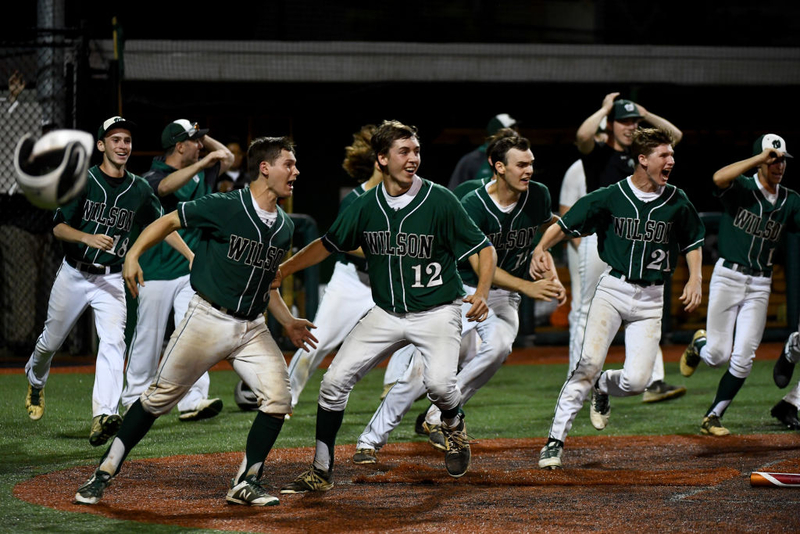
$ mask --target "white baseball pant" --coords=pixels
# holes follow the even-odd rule
[[[595,233],[581,239],[577,252],[580,290],[580,306],[576,318],[575,326],[570,322],[569,368],[567,374],[571,373],[580,357],[585,331],[588,312],[600,277],[609,266],[599,257],[597,237]],[[659,346],[653,372],[649,384],[655,382],[664,380],[665,374],[662,351]],[[571,280],[573,293],[575,293],[574,281]],[[572,258],[569,254],[568,261]],[[571,277],[573,271],[570,269]]]
[[[462,337],[466,342],[462,345],[460,369],[457,376],[457,383],[462,395],[461,406],[465,405],[478,390],[489,381],[506,360],[512,349],[519,325],[518,311],[520,300],[519,294],[501,289],[491,289],[488,300],[490,312],[486,320],[480,323],[467,321],[466,314],[471,306],[470,302],[461,305]],[[358,448],[370,448],[378,450],[387,443],[389,434],[394,430],[419,396],[424,393],[422,365],[416,355],[402,380],[395,385],[378,408],[358,440]],[[428,409],[426,419],[429,424],[441,425],[441,410],[435,405]],[[481,342],[476,352],[474,340],[469,339],[472,332],[480,336]],[[464,289],[467,294],[473,294],[476,289],[465,285]]]
[[[173,312],[174,325],[178,325],[185,314],[191,299],[195,293],[190,284],[190,274],[171,280],[149,280],[139,290],[136,328],[128,352],[128,360],[125,373],[126,383],[122,393],[122,405],[126,410],[144,392],[155,378],[163,347],[165,332],[170,312]],[[184,412],[196,410],[200,402],[208,398],[210,379],[206,371],[178,403],[178,410]]]
[[[358,323],[349,334],[324,376],[320,387],[319,406],[330,411],[344,411],[352,388],[370,370],[398,349],[411,343],[417,348],[422,364],[423,382],[431,402],[443,409],[448,410],[460,406],[461,394],[456,382],[461,334],[460,300],[421,312],[402,314],[393,314],[375,306]]]
[[[252,321],[235,318],[216,310],[206,301],[196,294],[190,301],[187,312],[171,337],[153,382],[140,398],[144,409],[154,415],[159,416],[169,412],[197,380],[214,365],[224,359],[229,361],[238,375],[253,391],[257,397],[260,411],[270,415],[280,416],[291,412],[291,401],[288,374],[283,354],[273,339],[266,325],[263,315]]]
[[[724,259],[720,258],[715,265],[709,287],[709,301],[707,319],[707,342],[700,352],[701,359],[710,367],[719,367],[729,361],[729,371],[735,377],[742,379],[749,376],[755,356],[755,352],[761,341],[766,323],[767,309],[771,287],[771,277],[757,277],[746,275],[723,266]]]
[[[663,298],[664,285],[641,287],[624,281],[606,273],[600,277],[588,314],[581,356],[574,370],[565,383],[559,395],[549,436],[564,441],[579,410],[600,375],[609,348],[620,326],[625,324],[625,343],[626,355],[623,369],[604,372],[598,384],[600,392],[615,396],[628,396],[640,394],[649,383],[656,360],[661,333]]]
[[[55,279],[48,302],[48,313],[44,328],[25,367],[28,380],[33,387],[44,388],[47,382],[53,357],[86,308],[91,307],[94,313],[95,326],[99,339],[92,399],[92,416],[117,414],[123,385],[123,379],[125,344],[124,333],[126,318],[125,292],[121,273],[105,274],[90,274],[79,271],[63,261]]]

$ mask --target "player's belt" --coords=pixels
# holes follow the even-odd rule
[[[748,276],[763,277],[771,277],[771,271],[755,270],[746,266],[725,260],[724,259],[721,266]]]
[[[225,314],[235,318],[250,321],[257,319],[262,313],[257,313],[248,315],[225,308],[217,304],[204,295],[197,291],[197,295],[204,300],[213,308]]]
[[[79,271],[91,274],[99,275],[116,273],[120,273],[122,270],[122,265],[104,266],[81,262],[71,259],[73,258],[66,257],[66,262],[71,266]]]
[[[623,281],[632,284],[642,287],[660,286],[664,284],[663,279],[658,281],[631,280],[623,273],[613,268],[609,273],[610,275]]]

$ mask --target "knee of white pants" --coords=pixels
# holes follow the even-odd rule
[[[701,351],[701,357],[706,364],[715,368],[724,365],[730,358],[730,354],[716,346],[709,343],[705,345]]]
[[[624,371],[623,371],[620,378],[620,389],[624,391],[628,392],[632,395],[637,395],[643,392],[650,380],[650,376],[653,372],[645,374],[646,373],[641,372],[630,374]]]
[[[321,383],[319,395],[319,404],[325,409],[331,411],[343,411],[347,404],[350,392],[354,386],[339,380],[334,376],[329,376],[330,372],[326,372]]]
[[[732,356],[729,365],[729,371],[734,377],[742,379],[747,378],[752,370],[753,360],[755,357],[754,353],[751,357],[739,357],[736,355]]]
[[[153,384],[140,396],[141,404],[146,411],[157,417],[168,413],[178,402],[190,387],[167,383],[162,381],[157,384]]]
[[[429,400],[441,409],[451,409],[459,406],[461,399],[461,393],[456,383],[455,378],[452,381],[431,383],[427,382],[425,384]]]

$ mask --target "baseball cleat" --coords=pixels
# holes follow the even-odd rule
[[[113,475],[98,469],[93,474],[78,490],[75,496],[75,503],[82,504],[92,505],[97,503],[102,497],[105,489],[110,485]]]
[[[44,392],[44,388],[35,388],[29,384],[26,396],[26,408],[29,418],[33,420],[38,420],[42,418],[44,411],[45,405]]]
[[[776,361],[773,370],[773,378],[776,385],[783,390],[790,382],[794,371],[795,363],[790,360],[791,350],[793,343],[799,334],[795,331],[789,338],[784,346],[783,352]]]
[[[427,414],[427,409],[417,416],[415,423],[415,433],[419,435],[429,435],[429,430],[425,423],[425,419]]]
[[[436,449],[442,451],[446,451],[447,449],[446,439],[441,425],[431,425],[426,422],[422,424],[426,428],[430,445]]]
[[[361,465],[366,464],[376,464],[377,460],[376,451],[371,448],[358,448],[356,452],[353,457],[353,463]]]
[[[798,419],[798,408],[792,404],[781,399],[771,410],[771,415],[777,419],[789,429],[794,430],[800,430],[800,419]]]
[[[227,503],[255,506],[273,506],[279,504],[279,499],[267,493],[262,484],[255,475],[250,475],[236,485],[234,479],[232,479],[230,488],[226,496]]]
[[[547,444],[541,449],[539,459],[539,467],[542,469],[557,469],[562,468],[561,457],[563,453],[563,442],[553,438],[549,438]]]
[[[105,414],[93,417],[89,439],[90,444],[96,447],[104,444],[112,437],[116,434],[120,427],[122,422],[122,417],[118,415],[108,415]]]
[[[181,412],[179,416],[179,420],[184,422],[195,421],[212,418],[219,414],[223,408],[223,403],[221,399],[216,398],[214,399],[203,399],[198,406],[193,410]]]
[[[609,395],[600,393],[597,389],[593,389],[592,398],[590,408],[590,420],[593,426],[598,430],[603,430],[607,425],[610,413]]]
[[[730,435],[730,431],[722,425],[719,417],[715,415],[709,415],[704,418],[701,427],[701,433],[705,435],[710,435],[718,437]]]
[[[654,403],[676,398],[683,396],[687,391],[684,386],[675,386],[668,384],[661,380],[654,382],[645,390],[642,399],[642,403]]]
[[[332,480],[332,474],[325,475],[323,472],[312,467],[312,468],[298,476],[294,481],[281,488],[280,494],[298,494],[312,492],[324,492],[333,488],[334,484]]]
[[[694,334],[690,343],[682,354],[680,361],[680,371],[682,375],[687,377],[692,375],[694,373],[700,362],[700,349],[705,345],[707,338],[705,330],[699,329]]]
[[[471,451],[465,425],[463,418],[460,418],[459,424],[454,428],[450,429],[444,426],[441,427],[446,444],[445,465],[449,475],[454,478],[458,478],[464,475],[467,471],[469,467],[471,458]]]

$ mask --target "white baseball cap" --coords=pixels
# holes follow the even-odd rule
[[[785,157],[792,158],[794,157],[787,152],[785,140],[781,137],[775,134],[770,133],[759,137],[754,144],[753,149],[753,155],[759,154],[766,149],[772,149],[781,151]]]

